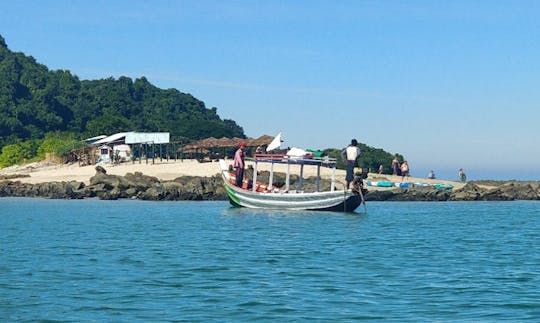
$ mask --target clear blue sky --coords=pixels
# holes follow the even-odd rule
[[[11,50],[24,52],[52,69],[66,69],[83,79],[129,76],[134,78],[144,76],[160,88],[174,88],[193,95],[211,107],[217,107],[220,117],[236,120],[251,137],[283,131],[286,145],[307,148],[342,148],[353,138],[374,147],[403,154],[410,163],[412,175],[424,177],[431,168],[441,177],[455,179],[458,168],[463,167],[471,178],[518,179],[540,180],[540,1],[477,1],[473,0],[431,1],[160,1],[1,1],[0,31]]]

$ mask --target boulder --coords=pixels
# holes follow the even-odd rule
[[[133,173],[127,173],[124,177],[124,178],[127,182],[127,187],[135,189],[139,191],[144,191],[150,187],[156,184],[160,183],[159,179],[155,177],[145,175],[140,172],[137,172]]]
[[[158,200],[162,200],[165,195],[164,192],[163,187],[159,185],[155,185],[155,186],[149,188],[145,191],[140,193],[138,196],[139,199],[146,200],[152,200],[156,201]]]
[[[145,175],[139,172],[126,174],[125,176],[109,175],[103,167],[96,166],[96,175],[90,179],[90,185],[75,181],[69,182],[55,182],[31,184],[18,181],[0,180],[0,197],[9,196],[40,197],[58,199],[76,199],[92,197],[109,200],[121,198],[135,198],[149,200],[227,200],[227,195],[220,175],[215,175],[211,177],[201,177],[187,176],[179,177],[172,181],[166,181],[160,182],[158,178]],[[447,201],[504,200],[540,200],[540,182],[526,182],[508,181],[506,182],[469,182],[462,188],[458,190],[439,190],[430,187],[420,188],[396,188],[385,190],[370,190],[364,197],[369,201]],[[315,191],[316,185],[314,178],[305,178],[303,187],[306,192]],[[291,189],[295,189],[298,184],[298,176],[291,176]],[[321,185],[321,190],[330,190],[330,182],[322,180]],[[258,177],[262,182],[267,181],[268,173],[264,172]],[[274,178],[275,183],[285,179],[278,174]]]
[[[464,187],[458,190],[454,191],[450,194],[449,200],[454,201],[471,201],[478,200],[486,193],[486,189],[482,188],[474,183],[467,183]]]
[[[129,188],[129,182],[122,176],[115,175],[111,175],[100,173],[90,178],[90,185],[103,184],[106,189],[110,190],[114,188],[120,189],[120,190]]]
[[[96,176],[98,174],[105,174],[108,172],[103,167],[98,165],[98,166],[95,167],[96,172]]]
[[[531,184],[525,183],[511,182],[502,185],[494,189],[490,190],[482,197],[486,200],[538,200],[539,196],[538,192]]]
[[[398,194],[396,190],[370,190],[365,196],[365,200],[368,201],[385,201],[394,200],[395,195]]]

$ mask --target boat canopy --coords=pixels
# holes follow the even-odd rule
[[[255,154],[251,160],[254,162],[254,167],[253,182],[256,182],[257,178],[257,163],[270,163],[271,165],[269,183],[270,188],[273,183],[274,172],[273,167],[274,164],[287,164],[286,179],[286,189],[288,192],[290,183],[290,165],[300,165],[299,184],[299,190],[302,190],[303,182],[303,169],[305,165],[313,166],[317,167],[316,185],[319,192],[320,188],[320,167],[332,168],[331,185],[331,191],[335,191],[335,173],[337,162],[335,158],[326,157],[313,157],[310,155],[300,157],[285,155],[287,154]],[[253,190],[255,190],[254,186]]]
[[[300,157],[292,156],[281,154],[255,154],[253,160],[255,162],[284,164],[305,165],[319,166],[331,168],[335,168],[337,164],[337,160],[326,156],[324,157],[305,157],[307,156]]]

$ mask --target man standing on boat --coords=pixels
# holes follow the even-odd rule
[[[236,152],[235,153],[234,159],[233,166],[235,170],[236,184],[236,186],[241,187],[243,182],[245,163],[245,154],[243,149],[245,148],[245,142],[240,142],[240,143]]]
[[[361,150],[358,146],[358,143],[356,139],[352,139],[351,144],[342,150],[341,155],[342,160],[345,162],[346,170],[346,189],[349,189],[350,185],[354,178],[354,168],[357,164],[359,158],[361,154]]]

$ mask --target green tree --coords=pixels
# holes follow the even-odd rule
[[[76,139],[76,135],[74,133],[64,132],[54,132],[46,135],[46,138],[42,141],[37,150],[37,158],[40,160],[45,159],[47,153],[53,153],[59,157],[63,157],[68,156],[73,149],[77,149],[82,147],[86,145],[83,141]]]
[[[87,136],[95,136],[105,134],[111,134],[119,132],[130,131],[132,130],[132,126],[130,120],[124,117],[116,115],[104,115],[93,119],[88,122],[87,127]]]
[[[358,143],[362,153],[358,163],[358,167],[365,168],[369,169],[372,173],[378,171],[379,165],[383,165],[384,168],[389,171],[390,165],[394,155],[391,154],[379,148],[375,148],[367,145],[363,143]],[[330,157],[337,159],[337,168],[341,169],[345,169],[345,165],[341,157],[341,149],[335,149],[333,148],[324,150],[324,154]],[[403,161],[403,156],[397,154],[398,155]]]
[[[4,146],[0,155],[0,167],[6,167],[17,164],[21,164],[31,160],[35,155],[35,141],[28,141],[21,143],[13,144]]]
[[[103,134],[110,134],[123,131],[166,131],[171,133],[171,138],[186,137],[192,139],[208,137],[245,137],[243,129],[232,120],[222,120],[217,113],[217,108],[206,108],[204,103],[191,95],[174,89],[160,89],[153,85],[144,77],[133,80],[128,77],[110,78],[98,80],[80,80],[66,70],[51,71],[44,65],[37,63],[33,57],[10,51],[0,35],[0,148],[5,145],[17,143],[22,140],[43,138],[47,133],[57,131],[67,131],[92,135]]]

